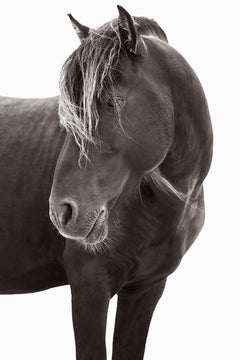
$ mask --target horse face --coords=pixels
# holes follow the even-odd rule
[[[122,156],[116,151],[112,149],[99,149],[92,145],[89,150],[89,156],[91,159],[81,166],[79,166],[79,149],[72,135],[68,134],[66,138],[65,143],[59,157],[55,171],[52,189],[50,197],[50,218],[61,234],[65,237],[76,240],[90,249],[92,244],[94,249],[94,245],[101,243],[107,237],[108,231],[108,215],[113,206],[125,185],[128,180],[129,170]]]
[[[111,96],[104,96],[99,108],[100,119],[98,129],[99,134],[101,139],[111,147],[117,149],[122,155],[126,161],[132,173],[138,174],[142,178],[145,174],[158,166],[166,155],[172,142],[173,136],[173,108],[169,86],[162,72],[158,70],[159,65],[155,64],[151,52],[152,47],[154,51],[154,44],[147,42],[146,51],[145,55],[132,58],[122,55],[121,57],[118,80],[115,87],[115,92],[120,105],[120,119],[118,120],[114,114],[114,108],[111,106],[112,100]]]
[[[115,88],[115,93],[119,102],[119,119],[116,114],[111,96],[104,94],[98,102],[98,109],[99,119],[97,133],[100,142],[100,146],[89,145],[88,153],[89,161],[79,167],[79,149],[72,135],[67,135],[64,146],[57,162],[50,199],[50,216],[52,221],[62,235],[68,238],[75,239],[88,246],[99,244],[108,236],[108,214],[117,202],[129,197],[139,184],[144,176],[159,165],[168,151],[172,141],[172,109],[168,89],[162,80],[162,87],[158,85],[162,74],[154,68],[150,51],[146,51],[145,57],[131,58],[123,54],[121,58],[118,78]]]

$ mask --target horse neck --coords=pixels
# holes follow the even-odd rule
[[[183,58],[182,63],[182,72],[178,75],[173,83],[171,91],[174,111],[174,121],[175,125],[173,143],[164,161],[160,167],[164,175],[182,192],[187,193],[196,187],[197,192],[208,172],[211,163],[212,153],[212,129],[208,107],[202,87],[198,79],[193,71]]]
[[[176,111],[175,120],[175,129],[173,143],[164,161],[160,167],[162,173],[181,191],[186,194],[190,191],[195,190],[197,193],[204,179],[208,172],[210,166],[212,155],[212,132],[207,105],[199,104],[204,99],[196,98],[191,102],[191,98],[188,102],[188,106],[184,106],[184,111]]]

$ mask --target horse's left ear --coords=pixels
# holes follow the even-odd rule
[[[132,17],[122,6],[118,5],[117,6],[119,12],[118,25],[118,26],[121,39],[122,43],[126,49],[130,52],[134,54],[138,54],[139,37],[134,21]]]
[[[89,28],[81,24],[70,14],[68,14],[68,16],[70,19],[74,29],[76,32],[80,40],[81,41],[87,38],[89,34]]]

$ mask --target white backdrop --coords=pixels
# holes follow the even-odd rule
[[[238,337],[240,320],[239,267],[239,186],[240,182],[239,167],[239,121],[239,67],[240,63],[239,46],[239,14],[236,1],[207,0],[197,1],[183,0],[143,1],[120,1],[132,15],[142,15],[156,19],[165,31],[171,44],[182,53],[198,74],[206,93],[212,117],[215,136],[214,161],[208,178],[205,183],[206,209],[207,213],[205,227],[193,246],[184,258],[181,265],[169,279],[165,292],[155,312],[149,334],[146,350],[145,360],[200,360],[225,359],[236,360],[240,358],[239,341]],[[66,15],[69,11],[83,24],[95,27],[117,16],[116,2],[108,0],[96,1],[65,0],[53,1],[8,0],[0,4],[0,94],[21,97],[44,97],[53,96],[58,93],[58,77],[61,66],[66,58],[78,46],[78,40]],[[75,351],[71,319],[70,292],[68,286],[39,293],[27,295],[0,296],[0,359],[40,360],[44,359],[73,360]],[[110,308],[107,342],[109,353],[111,350],[111,336],[116,298]]]

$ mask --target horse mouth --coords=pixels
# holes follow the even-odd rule
[[[85,238],[85,241],[91,244],[92,243],[97,243],[102,241],[107,235],[106,218],[106,211],[104,210],[102,210],[97,217],[91,228]]]
[[[84,236],[78,234],[78,231],[68,231],[61,229],[59,229],[59,233],[64,237],[71,240],[74,240],[83,245],[87,250],[91,250],[91,246],[95,247],[105,241],[108,234],[107,213],[108,212],[104,209],[99,212],[97,216],[92,223],[90,227]]]

